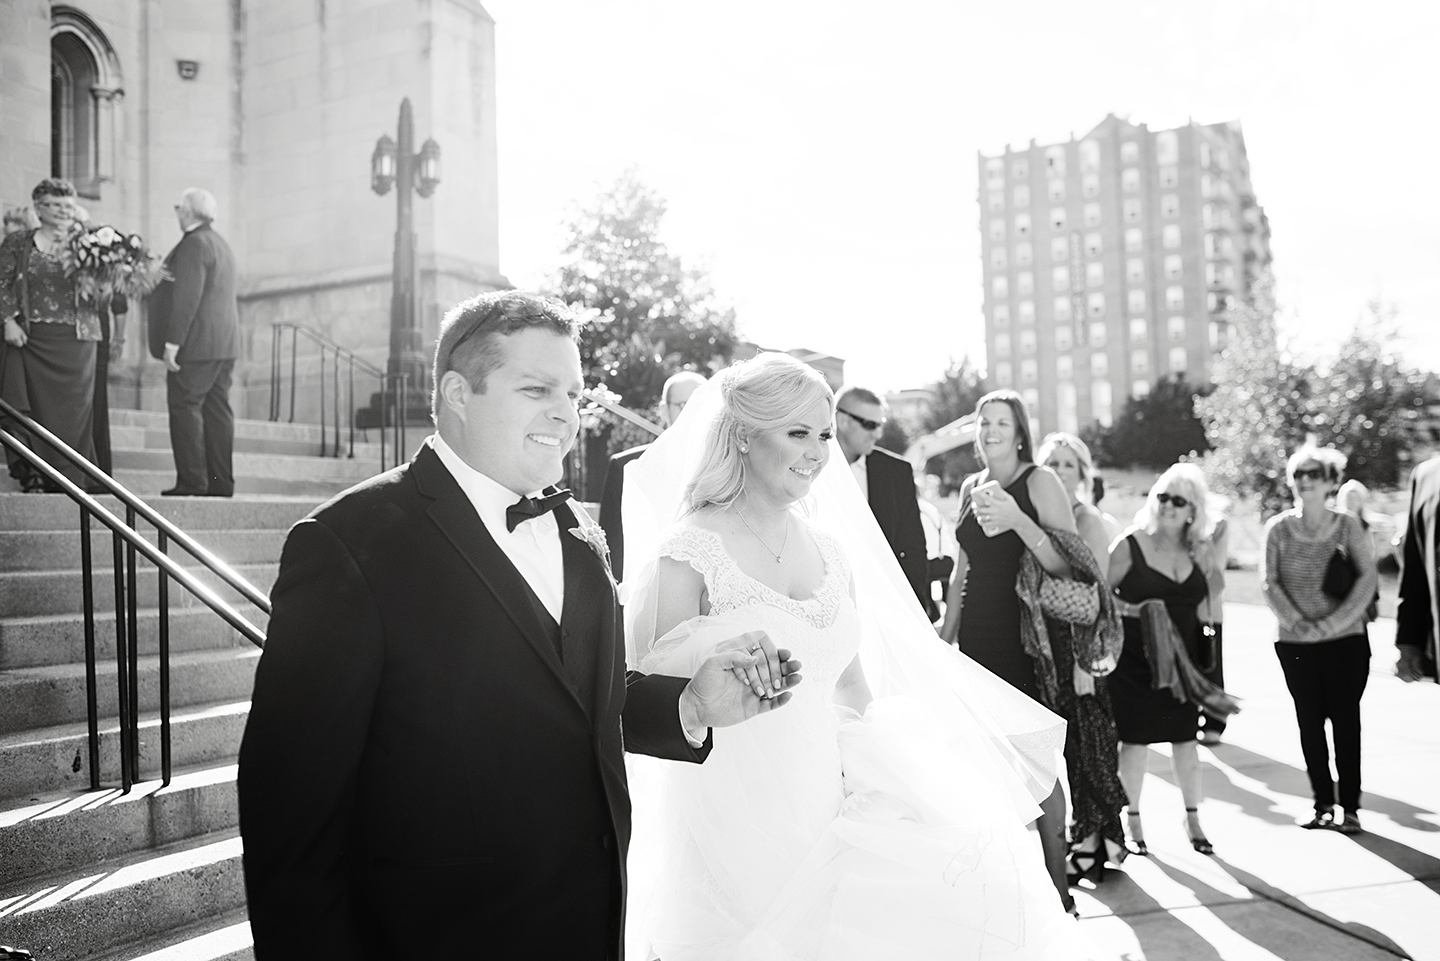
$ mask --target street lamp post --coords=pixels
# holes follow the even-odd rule
[[[414,149],[413,119],[410,101],[405,97],[400,106],[397,140],[385,134],[378,140],[372,158],[372,189],[383,197],[394,185],[397,195],[397,221],[393,260],[390,344],[387,372],[391,382],[401,384],[406,394],[401,405],[407,416],[428,421],[427,362],[421,350],[422,336],[418,321],[416,273],[416,239],[413,226],[413,193],[428,199],[440,181],[440,148],[433,139],[427,139],[417,154]],[[372,400],[372,410],[364,420],[382,426],[388,421],[382,397]]]

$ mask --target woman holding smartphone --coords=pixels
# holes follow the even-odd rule
[[[977,404],[976,447],[985,469],[962,485],[957,557],[940,634],[948,642],[958,644],[962,652],[1037,701],[1042,701],[1033,662],[1021,644],[1021,604],[1015,588],[1022,558],[1028,550],[1052,576],[1067,577],[1072,573],[1068,563],[1051,543],[1046,529],[1075,533],[1076,527],[1065,491],[1057,476],[1049,469],[1037,469],[1027,411],[1021,397],[1015,391],[1001,390],[985,394]],[[1071,906],[1065,864],[1067,851],[1065,802],[1060,783],[1043,805],[1038,825],[1047,867],[1064,904]]]

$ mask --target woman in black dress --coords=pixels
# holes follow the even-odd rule
[[[1192,464],[1176,464],[1155,482],[1135,525],[1112,547],[1108,579],[1121,599],[1133,604],[1150,599],[1161,599],[1192,663],[1198,661],[1201,627],[1197,609],[1210,592],[1209,579],[1224,573],[1215,569],[1206,509],[1207,487],[1201,470]],[[1127,814],[1134,854],[1147,854],[1139,803],[1147,765],[1149,743],[1170,742],[1173,771],[1185,804],[1187,833],[1195,850],[1206,855],[1214,852],[1199,823],[1198,808],[1202,795],[1197,739],[1199,709],[1195,704],[1177,699],[1169,689],[1154,689],[1139,618],[1124,617],[1125,642],[1120,662],[1108,679],[1118,737],[1120,777],[1127,796]]]
[[[1036,467],[1028,416],[1023,400],[1015,391],[1000,390],[984,395],[977,404],[976,447],[986,468],[962,485],[957,560],[948,592],[941,637],[960,646],[961,651],[1035,700],[1041,700],[1033,662],[1021,645],[1021,604],[1015,588],[1022,556],[1028,549],[1051,575],[1066,577],[1072,570],[1050,541],[1046,529],[1076,533],[1067,496],[1053,471]],[[1048,871],[1066,906],[1071,905],[1066,874],[1066,812],[1062,785],[1058,783],[1043,805],[1037,824]]]

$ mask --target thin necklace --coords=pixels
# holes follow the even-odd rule
[[[788,516],[786,520],[784,539],[780,551],[777,552],[769,548],[768,545],[753,527],[749,523],[740,509],[737,505],[736,512],[742,522],[752,534],[775,559],[778,564],[782,561],[783,552],[788,544],[788,535],[789,531]]]

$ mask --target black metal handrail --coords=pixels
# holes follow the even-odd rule
[[[127,509],[124,522],[7,429],[0,427],[0,447],[10,448],[79,506],[86,662],[88,748],[91,790],[100,790],[97,663],[90,524],[93,516],[112,531],[116,616],[116,674],[122,792],[128,792],[139,777],[138,614],[137,553],[157,566],[161,758],[163,784],[168,785],[172,775],[170,710],[169,579],[174,579],[254,645],[263,647],[265,634],[205,584],[167,555],[169,543],[173,542],[268,616],[271,610],[269,598],[223,561],[37,422],[0,398],[0,413],[58,452],[89,480],[115,496]],[[135,528],[137,515],[156,527],[156,544],[152,545]]]
[[[286,391],[282,384],[282,368],[284,364],[284,334],[290,333],[290,344],[287,422],[294,423],[298,377],[298,341],[302,335],[319,348],[318,386],[321,447],[320,456],[341,457],[342,417],[346,420],[348,443],[347,457],[353,458],[356,433],[355,372],[378,379],[380,388],[378,402],[382,473],[387,467],[385,417],[398,393],[399,409],[393,423],[393,441],[397,464],[403,455],[405,440],[405,405],[407,382],[405,374],[389,374],[310,326],[294,322],[272,322],[269,420],[276,422],[281,419]],[[341,363],[346,367],[345,390],[341,388]],[[331,373],[327,398],[327,363]],[[327,438],[327,432],[333,433],[333,445]]]

